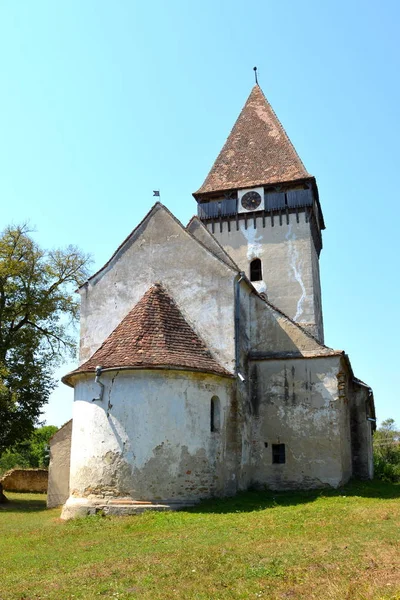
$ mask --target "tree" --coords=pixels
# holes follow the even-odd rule
[[[40,468],[47,467],[49,462],[48,450],[50,438],[58,431],[58,427],[51,425],[36,428],[33,432],[27,439],[6,450],[0,457],[0,475],[10,469],[18,467],[23,468]]]
[[[29,437],[34,428],[38,424],[42,408],[47,402],[50,394],[56,385],[53,375],[54,369],[67,354],[74,355],[76,349],[75,340],[71,332],[71,326],[77,320],[79,305],[74,293],[75,289],[87,279],[90,258],[74,246],[48,251],[41,249],[31,236],[28,227],[24,225],[6,228],[0,237],[0,447],[0,453]]]
[[[395,482],[400,481],[400,432],[396,427],[394,419],[386,419],[381,425],[374,434],[374,454],[375,472],[376,476],[386,481],[390,481]]]

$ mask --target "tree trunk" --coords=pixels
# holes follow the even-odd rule
[[[8,500],[4,494],[3,495],[3,490],[1,482],[0,484],[0,504],[9,502],[8,501]]]

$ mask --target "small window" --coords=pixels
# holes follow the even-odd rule
[[[285,459],[285,444],[272,444],[272,462],[275,464],[283,464],[286,462]]]
[[[216,396],[211,397],[210,410],[210,432],[220,432],[220,399]]]
[[[261,260],[259,258],[253,259],[250,264],[250,280],[253,281],[261,281],[262,279],[262,269]]]

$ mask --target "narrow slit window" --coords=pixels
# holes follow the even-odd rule
[[[210,432],[220,432],[220,399],[216,396],[212,396],[210,404]]]
[[[283,464],[286,462],[285,451],[285,444],[272,444],[272,460],[273,464]]]
[[[261,281],[262,279],[262,269],[261,260],[259,258],[253,259],[250,264],[250,280],[253,281]]]

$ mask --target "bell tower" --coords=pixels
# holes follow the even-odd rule
[[[321,230],[325,228],[315,178],[308,173],[286,133],[258,84],[256,83],[227,140],[203,184],[198,191],[193,194],[198,204],[198,216],[260,293],[264,293],[270,302],[313,334],[321,343],[324,339],[319,268],[319,257],[322,246]]]

